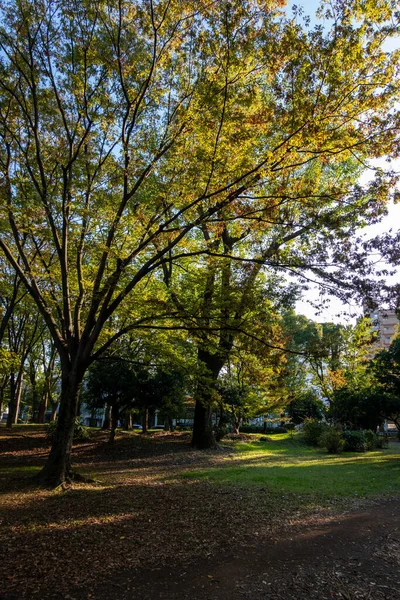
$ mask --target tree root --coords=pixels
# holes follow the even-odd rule
[[[63,490],[69,489],[73,483],[100,483],[100,481],[83,475],[79,473],[72,471],[66,474],[65,474],[64,478],[56,478],[58,479],[49,478],[41,471],[32,478],[33,482],[44,488],[56,490],[60,488]]]

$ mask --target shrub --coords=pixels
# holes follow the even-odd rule
[[[364,439],[365,437],[366,447],[367,451],[371,451],[377,448],[383,446],[377,446],[380,442],[379,437],[371,430],[367,430],[365,431],[364,432]]]
[[[388,448],[388,437],[384,435],[376,435],[376,448],[379,449]]]
[[[74,442],[82,442],[90,440],[90,432],[89,428],[84,425],[77,416],[75,423],[74,432]],[[53,441],[53,437],[57,426],[57,421],[51,421],[47,426],[46,435],[46,439],[51,442]]]
[[[287,433],[288,430],[285,424],[285,427],[281,427],[281,426],[273,428],[268,427],[264,430],[263,428],[263,433],[274,434],[278,434]]]
[[[317,446],[322,435],[327,431],[328,425],[322,422],[315,419],[309,419],[304,422],[303,433],[305,442],[310,445]]]
[[[249,425],[242,425],[240,428],[240,432],[247,433],[256,433],[260,434],[263,433],[263,428]]]
[[[326,449],[328,453],[335,454],[339,454],[343,449],[345,443],[342,434],[337,430],[333,428],[329,428],[324,431],[319,440],[319,444]]]
[[[367,444],[364,431],[353,430],[349,430],[342,433],[345,441],[344,450],[352,452],[365,452],[367,449]]]

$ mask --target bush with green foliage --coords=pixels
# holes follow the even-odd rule
[[[263,432],[263,428],[249,425],[243,425],[240,427],[240,431],[244,433],[253,433],[262,434]]]
[[[324,448],[326,448],[327,452],[333,454],[339,454],[343,449],[345,443],[341,432],[337,430],[332,427],[326,429],[319,439],[319,445]]]
[[[363,452],[367,451],[368,447],[364,431],[360,430],[348,430],[343,432],[343,436],[345,443],[344,450],[350,452]]]
[[[276,434],[287,433],[288,430],[286,426],[284,427],[260,427],[248,425],[244,425],[240,427],[240,432],[245,433],[249,433],[266,434],[270,435],[271,434]]]
[[[78,416],[75,421],[74,434],[73,438],[75,442],[84,442],[89,440],[91,436],[91,433],[88,427],[87,427],[79,420]],[[46,438],[49,442],[53,442],[53,438],[57,425],[57,420],[51,422],[47,425],[46,432]]]
[[[303,433],[305,442],[310,445],[315,446],[319,446],[319,441],[322,436],[328,429],[328,425],[322,422],[315,419],[309,419],[304,422]]]
[[[382,447],[381,442],[381,441],[377,435],[371,430],[365,430],[364,433],[367,451],[371,451],[376,449],[380,447]]]

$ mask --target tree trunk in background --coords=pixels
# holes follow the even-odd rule
[[[132,420],[132,415],[133,414],[129,413],[125,415],[124,420],[124,429],[130,431],[128,430],[132,430],[133,421]]]
[[[118,426],[119,414],[119,410],[117,405],[113,404],[111,407],[111,426],[109,438],[109,442],[111,443],[115,440],[116,430]]]
[[[44,393],[42,399],[42,400],[39,405],[38,418],[38,423],[41,424],[45,423],[45,415],[47,407],[47,393]]]
[[[213,403],[213,398],[215,387],[219,373],[223,365],[223,360],[203,349],[198,349],[198,361],[204,365],[208,372],[208,378],[212,381],[207,381],[205,385],[200,384],[197,388],[192,441],[192,446],[199,449],[211,449],[217,447],[212,425]]]
[[[56,420],[56,418],[57,404],[52,404],[51,412],[51,416],[50,421],[52,422]]]
[[[4,382],[1,386],[0,384],[0,422],[1,422],[3,411],[4,401],[5,393],[5,389],[8,382],[8,381],[5,377]]]
[[[6,426],[10,428],[17,423],[19,411],[20,401],[22,392],[23,372],[22,368],[18,373],[16,379],[14,374],[12,374],[10,380],[10,399],[8,416]]]
[[[110,429],[111,425],[111,405],[107,404],[105,411],[104,419],[102,427],[102,430],[106,430]]]
[[[149,418],[149,410],[147,407],[144,410],[143,423],[143,433],[147,433],[149,428],[148,424]]]

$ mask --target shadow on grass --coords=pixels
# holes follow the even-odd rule
[[[108,597],[127,598],[118,585],[124,578],[129,580],[139,566],[156,569],[163,565],[182,564],[197,557],[225,556],[241,545],[254,544],[255,537],[260,530],[272,532],[271,523],[279,524],[298,518],[298,509],[311,500],[309,495],[270,493],[267,488],[231,488],[202,481],[189,481],[175,480],[158,485],[157,479],[110,482],[100,486],[80,486],[64,492],[30,491],[14,504],[15,497],[10,497],[8,506],[0,507],[3,547],[7,549],[6,558],[0,566],[2,581],[7,580],[16,598],[22,589],[27,590],[27,597],[55,598],[60,597],[88,598],[94,587],[112,581],[115,589]],[[14,578],[9,582],[6,577],[11,571]],[[336,525],[332,521],[329,525],[332,531]],[[353,535],[361,537],[363,533],[356,531]]]

